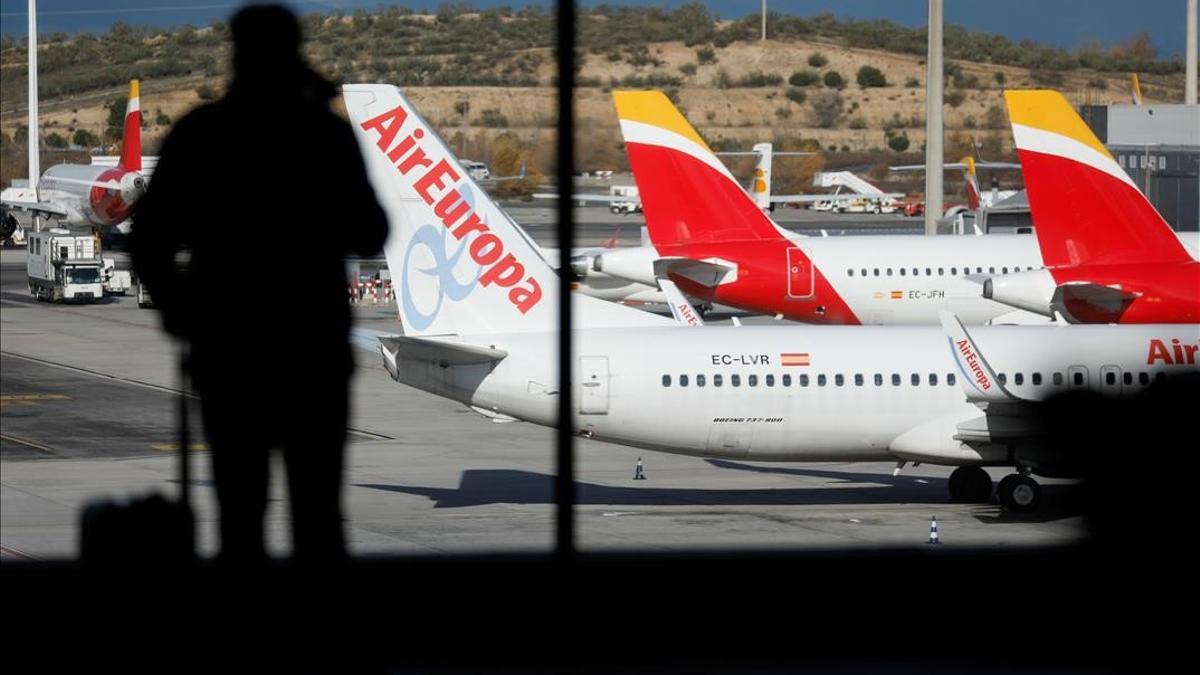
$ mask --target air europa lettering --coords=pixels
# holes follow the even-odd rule
[[[989,379],[978,362],[977,356],[970,347],[968,340],[957,340],[957,345],[974,377],[981,389],[986,390],[990,389],[991,385]]]
[[[1164,365],[1194,365],[1196,361],[1196,353],[1200,349],[1200,345],[1183,344],[1177,339],[1172,339],[1170,350],[1164,341],[1157,339],[1151,339],[1146,364],[1152,365],[1161,360]]]
[[[471,232],[478,233],[468,245],[468,252],[472,259],[483,268],[478,280],[482,285],[509,288],[508,299],[523,315],[539,303],[544,294],[535,277],[525,275],[525,267],[510,253],[506,252],[503,240],[491,231],[454,186],[462,180],[455,166],[445,158],[435,161],[427,155],[420,142],[426,134],[424,129],[418,128],[396,141],[409,116],[402,106],[397,107],[362,123],[361,129],[378,133],[376,144],[403,176],[413,173],[412,187],[454,237],[462,241]]]

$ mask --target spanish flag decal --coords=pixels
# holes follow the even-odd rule
[[[810,366],[810,358],[808,353],[781,353],[780,358],[781,364],[784,366]]]

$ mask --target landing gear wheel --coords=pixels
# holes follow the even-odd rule
[[[1040,485],[1030,477],[1017,474],[1011,474],[1002,479],[997,489],[997,494],[1001,505],[1004,509],[1016,512],[1029,512],[1035,510],[1040,502]]]
[[[949,478],[948,487],[952,501],[971,502],[985,502],[990,498],[992,487],[992,480],[985,470],[980,467],[959,467],[952,472]]]

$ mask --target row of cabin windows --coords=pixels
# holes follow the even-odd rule
[[[819,387],[827,386],[830,380],[826,374],[819,374],[811,377],[807,374],[798,374],[795,379],[799,387],[807,387],[814,383]],[[762,384],[768,387],[774,387],[778,379],[773,373],[762,376]],[[790,387],[793,383],[793,377],[788,373],[778,377],[779,386]],[[746,386],[759,387],[760,377],[754,373],[746,376]],[[694,378],[695,387],[707,386],[708,380],[705,374],[697,374]],[[742,376],[738,374],[729,374],[729,382],[732,387],[742,386]],[[677,381],[679,387],[687,387],[692,381],[687,374],[679,374]],[[835,386],[845,386],[847,378],[842,374],[833,374],[832,379]],[[712,374],[712,385],[716,387],[724,386],[724,374]],[[864,374],[854,374],[852,378],[855,386],[864,386],[866,381]],[[925,379],[929,385],[936,386],[939,382],[939,374],[929,373]],[[921,374],[912,373],[909,380],[913,386],[919,386],[923,380]],[[947,373],[944,379],[945,384],[952,386],[956,384],[956,376],[952,373]],[[893,386],[900,386],[903,378],[900,374],[892,373],[891,382]],[[671,387],[673,380],[671,375],[665,373],[662,377],[662,386]],[[873,377],[875,386],[882,386],[884,382],[883,374],[876,373]]]
[[[951,276],[957,276],[960,268],[956,267],[945,268],[939,266],[936,270],[936,276],[944,276],[948,271]],[[882,276],[893,276],[894,268],[873,268],[871,276],[880,277],[882,272]],[[1002,274],[1008,274],[1010,269],[1014,272],[1022,271],[1022,266],[1014,266],[1010,268],[1006,266],[999,267]],[[924,269],[924,276],[935,276],[935,268],[928,267]],[[899,276],[908,276],[908,268],[895,268]],[[920,276],[923,269],[916,267],[911,269],[911,276]],[[862,268],[857,271],[859,276],[867,277],[869,269]],[[964,275],[972,273],[970,265],[961,268]],[[847,271],[847,276],[852,277],[856,276],[856,269],[850,268]],[[983,274],[985,268],[978,266],[974,268],[976,274]],[[997,267],[987,267],[987,273],[996,274]],[[1036,268],[1027,265],[1023,270],[1028,271]]]
[[[807,374],[796,375],[797,386],[807,387],[815,381],[816,387],[828,386],[829,378],[826,374],[817,374],[814,378]],[[1075,372],[1071,374],[1072,386],[1083,386],[1086,382],[1083,372]],[[1066,378],[1062,372],[1053,372],[1050,378],[1054,386],[1062,386]],[[1034,386],[1041,386],[1044,380],[1041,372],[1030,373],[1028,380]],[[928,373],[923,381],[930,386],[937,386],[940,379],[938,373]],[[762,375],[762,383],[767,387],[775,387],[777,379],[774,374]],[[1136,377],[1139,385],[1149,385],[1152,376],[1146,372],[1139,372]],[[747,387],[758,387],[761,379],[756,373],[746,376]],[[706,374],[698,374],[694,376],[694,386],[703,387],[709,383]],[[1013,385],[1022,386],[1026,381],[1025,373],[1019,372],[1012,374]],[[678,386],[687,387],[693,381],[688,374],[679,374],[677,381]],[[923,378],[920,373],[912,373],[908,379],[911,386],[921,386]],[[889,382],[893,386],[901,386],[904,378],[899,373],[891,373]],[[737,387],[742,386],[742,376],[738,374],[729,374],[730,386]],[[1123,385],[1134,385],[1134,374],[1127,371],[1121,374]],[[842,374],[834,374],[832,378],[834,386],[845,386],[847,377]],[[780,386],[792,387],[792,375],[784,374],[778,378]],[[1104,374],[1106,385],[1116,385],[1116,372],[1109,371]],[[855,374],[851,377],[855,386],[864,386],[867,378],[862,374]],[[955,386],[956,375],[948,372],[941,381],[948,386]],[[724,383],[724,374],[712,374],[713,387],[721,387]],[[871,378],[875,386],[883,386],[885,381],[884,374],[876,373]],[[668,374],[662,374],[662,387],[671,387],[674,379]],[[998,373],[997,378],[1002,386],[1008,384],[1008,373]],[[1166,374],[1160,371],[1153,375],[1156,380],[1164,378]]]

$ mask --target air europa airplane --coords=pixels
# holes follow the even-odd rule
[[[138,80],[130,82],[129,97],[124,121],[122,146],[119,163],[115,168],[92,165],[61,164],[48,167],[37,183],[37,202],[4,201],[4,207],[27,211],[53,219],[66,226],[106,226],[120,223],[128,218],[135,202],[145,191],[146,179],[142,172],[141,139],[140,135],[141,119]]]
[[[1040,269],[1043,264],[1035,237],[1011,234],[925,237],[903,236],[801,237],[781,229],[755,204],[682,115],[660,91],[614,92],[620,123],[654,249],[605,252],[594,263],[604,273],[646,283],[665,275],[690,296],[703,300],[807,322],[835,324],[936,324],[940,310],[954,311],[967,324],[1014,322],[1043,324],[1045,317],[981,297],[979,276]]]
[[[985,327],[969,333],[951,316],[931,327],[760,326],[687,328],[665,318],[576,294],[573,426],[585,438],[687,455],[778,461],[918,461],[958,466],[948,483],[953,497],[986,500],[993,486],[983,466],[1017,467],[998,489],[1001,501],[1014,509],[1036,507],[1039,489],[1029,472],[1055,475],[1068,469],[1038,447],[1029,403],[1072,387],[1117,392],[1137,389],[1168,373],[1197,371],[1194,349],[1178,360],[1151,359],[1153,344],[1196,346],[1197,326],[1147,326]],[[342,92],[372,183],[392,225],[385,252],[398,292],[403,334],[378,337],[385,369],[397,381],[462,403],[495,420],[555,425],[559,395],[556,350],[558,278],[519,229],[451,163],[451,151],[394,85],[345,85]],[[464,190],[480,195],[473,205],[458,208]]]
[[[1050,317],[1057,311],[1069,321],[1083,323],[1194,323],[1200,320],[1200,264],[1182,242],[1060,93],[1053,91],[1005,91],[1019,157],[1026,177],[1028,197],[1046,269],[996,276],[984,282],[983,296]]]

